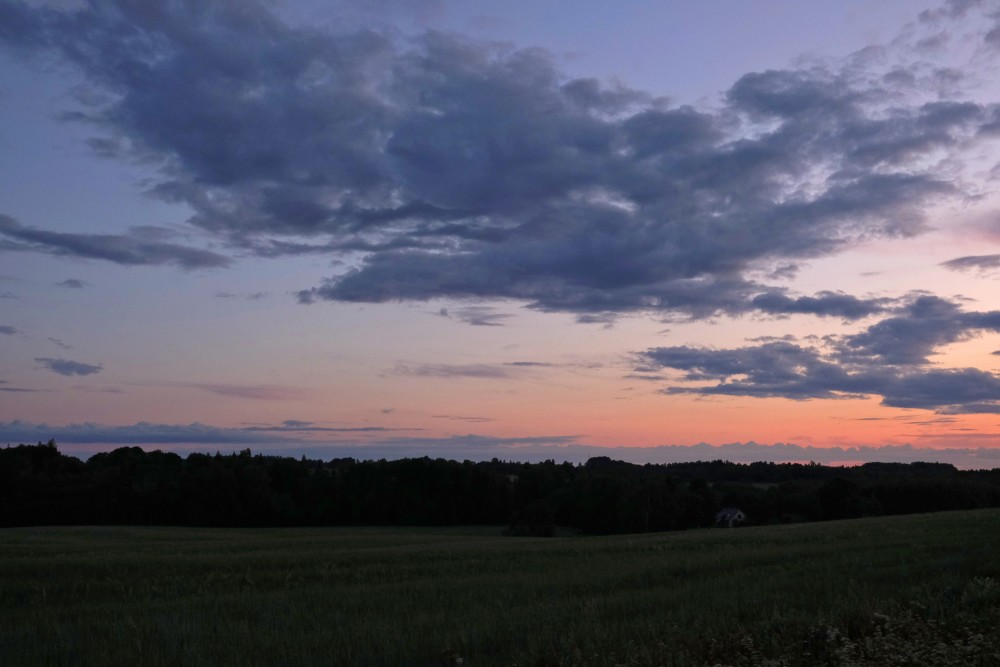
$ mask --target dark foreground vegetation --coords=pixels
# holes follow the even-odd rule
[[[581,465],[565,463],[460,462],[426,458],[361,462],[350,458],[325,461],[254,455],[248,450],[228,455],[191,454],[187,456],[128,447],[90,457],[86,462],[63,454],[53,443],[0,448],[0,525],[176,525],[199,526],[435,525],[509,525],[507,533],[538,536],[552,535],[557,525],[593,534],[654,532],[712,526],[721,507],[738,507],[746,514],[748,526],[965,509],[1000,507],[1000,471],[959,471],[950,465],[929,463],[897,464],[872,463],[850,468],[768,463],[738,464],[721,461],[639,466],[600,457]]]
[[[498,528],[284,528],[41,527],[0,529],[0,664],[13,666],[196,667],[220,665],[469,667],[587,665],[781,667],[877,665],[996,667],[1000,656],[1000,510],[981,510],[729,530],[716,529],[643,535],[506,539]]]

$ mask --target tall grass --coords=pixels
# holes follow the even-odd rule
[[[857,664],[1000,665],[1000,511],[987,510],[775,527],[610,537],[504,538],[498,529],[324,529],[33,528],[0,530],[0,665],[185,665],[502,665],[846,665]]]

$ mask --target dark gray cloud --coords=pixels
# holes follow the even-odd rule
[[[983,6],[983,0],[946,0],[941,7],[925,10],[918,15],[918,19],[922,22],[934,24],[940,24],[943,20],[964,17],[971,9]]]
[[[0,325],[0,335],[13,335],[20,332],[19,330],[12,326],[6,325]]]
[[[854,319],[878,312],[879,304],[831,293],[802,297],[785,295],[747,277],[764,266],[788,266],[847,248],[857,239],[918,234],[926,206],[963,193],[934,165],[981,140],[996,106],[948,97],[960,78],[923,75],[918,64],[860,72],[855,62],[746,74],[731,87],[715,110],[678,106],[625,86],[563,76],[545,51],[486,44],[431,31],[410,39],[390,30],[327,31],[290,25],[258,3],[107,2],[99,10],[61,11],[7,0],[0,4],[0,40],[14,53],[50,55],[75,66],[99,99],[64,115],[102,133],[92,145],[103,154],[142,161],[160,169],[149,194],[190,207],[192,224],[246,251],[269,256],[309,253],[350,255],[352,269],[299,293],[299,299],[371,302],[441,298],[519,300],[541,310],[575,312],[583,319],[630,311],[653,311],[699,317],[769,308],[773,314],[800,312]],[[58,234],[6,224],[7,246],[138,263],[173,263],[188,268],[225,265],[222,256],[164,242],[151,245],[132,238]],[[941,22],[965,15],[945,11],[924,19],[927,36],[945,44]],[[914,89],[933,99],[915,102]]]
[[[1000,311],[978,312],[964,312],[954,303],[934,296],[922,295],[914,299],[894,316],[881,320],[859,333],[844,337],[841,343],[839,356],[842,360],[853,363],[873,363],[898,366],[929,363],[928,357],[937,349],[948,344],[968,339],[982,331],[1000,331]]]
[[[57,232],[37,229],[23,225],[9,216],[0,214],[0,238],[0,251],[37,252],[54,255],[103,260],[124,265],[148,265],[171,264],[187,269],[217,268],[227,266],[231,263],[230,258],[205,250],[163,241],[147,233],[146,228],[135,228],[124,234],[92,234]],[[59,284],[65,287],[83,287],[80,281],[68,280]]]
[[[95,374],[104,369],[100,364],[89,364],[70,360],[55,358],[41,358],[35,357],[34,361],[49,370],[55,373],[66,376],[83,376]]]
[[[891,302],[887,299],[862,299],[838,292],[822,292],[813,297],[790,297],[782,292],[774,290],[757,295],[751,299],[751,304],[762,312],[775,315],[804,314],[841,318],[847,320],[854,320],[885,312]]]
[[[757,345],[722,350],[684,346],[652,348],[636,356],[635,371],[644,374],[670,369],[681,372],[680,381],[665,389],[665,393],[789,398],[794,400],[848,398],[874,395],[881,396],[884,406],[927,409],[947,414],[1000,413],[1000,375],[973,368],[943,369],[930,366],[930,356],[945,345],[985,332],[1000,332],[1000,311],[966,312],[953,303],[932,296],[918,295],[892,315],[855,334],[825,338],[822,346],[805,346],[788,339],[765,341]]]
[[[1000,268],[1000,254],[994,254],[992,255],[966,256],[953,259],[942,263],[941,266],[956,271],[978,270],[985,271],[994,271]]]
[[[67,279],[57,283],[57,286],[73,289],[81,289],[87,286],[87,283],[78,279]]]
[[[512,315],[495,311],[497,309],[487,306],[465,306],[458,308],[443,308],[438,311],[438,315],[443,317],[452,318],[465,323],[475,326],[504,326],[504,320],[511,318]]]
[[[772,342],[728,350],[714,350],[681,346],[654,348],[641,354],[644,369],[673,369],[684,371],[683,380],[687,382],[716,382],[705,386],[673,386],[664,391],[670,393],[715,394],[763,397],[782,397],[796,399],[819,398],[839,398],[859,395],[865,387],[837,364],[824,359],[818,350],[786,342]]]
[[[971,368],[957,369],[930,370],[902,373],[885,381],[885,385],[878,393],[883,393],[883,404],[893,407],[934,409],[945,414],[979,414],[983,413],[1000,414],[1000,378],[995,374]]]
[[[576,322],[583,324],[603,324],[605,329],[612,329],[619,318],[619,314],[611,312],[600,312],[598,313],[579,313],[576,318]]]

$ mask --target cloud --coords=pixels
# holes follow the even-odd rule
[[[579,441],[579,436],[574,435],[502,437],[474,434],[463,434],[453,436],[430,438],[411,437],[391,438],[363,443],[340,443],[317,447],[316,451],[328,455],[351,456],[362,459],[399,458],[425,456],[458,460],[488,460],[497,457],[520,461],[535,461],[546,460],[537,458],[542,451],[558,457],[569,452],[568,447]]]
[[[199,423],[183,425],[140,422],[131,425],[115,426],[92,423],[76,423],[60,426],[15,420],[0,423],[0,440],[11,442],[25,442],[46,441],[53,437],[58,443],[79,444],[133,445],[181,444],[190,443],[199,445],[273,443],[288,439],[239,429],[215,427]]]
[[[438,315],[449,318],[453,318],[459,321],[475,326],[503,326],[503,321],[513,316],[509,314],[496,312],[496,309],[488,306],[467,306],[459,308],[443,308],[438,311]]]
[[[432,415],[432,418],[466,422],[475,423],[487,423],[497,421],[493,418],[480,416],[468,416],[446,415]]]
[[[840,358],[849,362],[872,362],[897,366],[929,363],[928,357],[937,349],[945,345],[970,338],[980,331],[1000,331],[1000,311],[978,312],[964,312],[954,303],[934,296],[922,295],[914,299],[894,316],[881,320],[859,333],[845,337],[841,345]]]
[[[970,270],[993,271],[1000,269],[1000,254],[992,255],[965,256],[942,262],[941,266],[954,271],[966,271]]]
[[[365,459],[428,456],[459,459],[488,460],[498,453],[510,459],[512,454],[523,452],[525,457],[514,460],[535,460],[539,454],[531,449],[541,448],[551,454],[578,440],[578,436],[526,436],[505,438],[472,434],[436,438],[402,437],[377,438],[377,429],[343,429],[324,432],[304,431],[278,426],[273,430],[265,427],[227,428],[196,423],[186,424],[159,424],[146,422],[117,426],[94,423],[76,423],[59,426],[15,420],[0,423],[0,442],[29,443],[54,439],[65,453],[88,455],[115,447],[139,445],[183,451],[204,451],[224,445],[236,448],[253,447],[256,452],[273,454],[325,458],[348,456]]]
[[[418,431],[423,429],[403,428],[392,428],[372,426],[335,427],[318,425],[312,422],[296,420],[287,420],[278,425],[259,425],[242,427],[242,431],[251,432],[286,433],[380,433],[398,431]]]
[[[76,385],[71,388],[80,391],[96,393],[102,393],[123,394],[127,392],[121,388],[106,386],[84,385]]]
[[[232,262],[229,258],[206,250],[165,242],[152,237],[142,228],[134,228],[124,234],[85,234],[48,231],[25,226],[9,216],[0,214],[0,238],[0,251],[37,252],[54,255],[103,260],[123,265],[149,265],[172,264],[187,270],[226,267]],[[83,288],[84,283],[70,279],[59,284],[64,287]]]
[[[365,426],[353,427],[327,427],[292,420],[276,425],[259,425],[235,428],[217,427],[196,422],[189,424],[164,424],[141,422],[129,425],[108,425],[90,422],[69,424],[61,426],[14,420],[0,423],[0,441],[13,442],[25,442],[46,441],[52,437],[59,443],[78,445],[98,444],[105,445],[217,445],[292,444],[313,445],[317,442],[313,436],[320,434],[334,436],[349,435],[353,436],[419,430],[402,428],[397,429]]]
[[[606,312],[600,313],[582,313],[577,315],[576,319],[577,323],[586,324],[603,324],[605,329],[611,329],[617,321],[619,317],[617,313]]]
[[[290,25],[256,2],[139,4],[121,1],[97,10],[62,11],[10,2],[1,5],[0,39],[13,54],[46,54],[76,66],[94,100],[63,116],[102,133],[92,145],[116,159],[139,159],[159,170],[148,190],[153,197],[190,207],[192,225],[237,248],[267,256],[317,253],[351,258],[350,268],[299,292],[300,301],[374,302],[444,298],[517,300],[539,310],[575,312],[584,320],[637,310],[697,317],[764,309],[775,314],[798,312],[854,319],[878,312],[879,304],[832,293],[801,297],[785,295],[750,278],[764,267],[786,266],[844,250],[860,240],[920,234],[927,207],[964,194],[942,166],[985,142],[996,105],[967,101],[959,95],[964,79],[920,65],[927,57],[890,44],[910,61],[855,57],[822,65],[749,73],[735,81],[715,109],[673,104],[640,90],[562,74],[551,54],[539,49],[518,49],[433,31],[409,37],[393,30],[328,30]],[[175,264],[187,269],[227,265],[228,259],[208,251],[125,236],[72,235],[27,228],[7,218],[2,229],[7,248],[94,257],[130,264]],[[943,22],[979,19],[980,7],[926,18],[912,40],[945,44]],[[498,319],[468,316],[469,323],[498,324]]]
[[[482,364],[415,364],[398,363],[392,372],[397,375],[419,377],[454,378],[505,379],[517,377],[513,369],[498,365]]]
[[[294,429],[297,428],[309,428],[314,426],[314,422],[298,420],[286,420],[280,425],[284,428]]]
[[[55,373],[66,376],[85,376],[98,373],[104,369],[100,364],[89,364],[70,360],[53,358],[41,358],[35,357],[34,361],[42,366]]]
[[[419,377],[456,378],[504,379],[517,379],[529,377],[532,369],[555,367],[561,365],[547,362],[531,361],[522,360],[495,364],[424,364],[398,363],[392,372],[397,375]],[[570,367],[594,368],[593,365],[576,364],[563,364]]]
[[[957,305],[934,296],[918,295],[892,316],[875,323],[857,334],[826,337],[823,346],[804,346],[787,338],[734,349],[714,349],[683,346],[651,348],[636,356],[635,371],[645,373],[670,369],[681,371],[680,382],[664,389],[665,393],[679,394],[781,397],[796,400],[850,398],[880,394],[884,406],[927,409],[946,414],[1000,413],[1000,375],[973,368],[949,369],[931,367],[929,357],[944,345],[972,337],[982,331],[1000,332],[1000,311],[962,312]]]
[[[220,446],[236,448],[250,447],[262,454],[326,459],[344,457],[369,460],[427,456],[457,460],[489,461],[493,458],[519,462],[562,461],[582,463],[597,455],[639,464],[721,460],[743,463],[760,461],[783,462],[815,462],[832,465],[871,462],[904,462],[927,461],[951,463],[965,469],[990,469],[1000,467],[1000,448],[924,448],[907,445],[838,447],[820,447],[788,443],[762,444],[754,442],[721,444],[667,445],[644,447],[616,447],[584,444],[578,435],[500,437],[472,434],[437,437],[392,437],[383,439],[322,441],[300,439],[289,433],[269,433],[265,430],[216,427],[198,423],[183,425],[140,422],[132,425],[114,426],[91,423],[56,426],[15,420],[0,423],[0,442],[17,443],[45,442],[54,437],[62,451],[74,455],[88,455],[126,445],[141,445],[183,452],[210,451]],[[986,440],[995,442],[997,434],[983,434]]]
[[[727,350],[712,350],[682,346],[653,348],[640,355],[645,368],[684,370],[683,380],[690,382],[714,382],[718,384],[692,387],[673,386],[665,390],[669,393],[718,394],[799,399],[812,398],[839,398],[863,393],[847,386],[852,378],[836,364],[824,360],[817,350],[786,342],[771,342],[760,345]]]
[[[19,333],[19,330],[12,326],[6,325],[0,325],[0,335],[13,335]]]
[[[76,279],[67,279],[55,284],[58,286],[73,289],[81,289],[89,285],[83,281]]]
[[[799,314],[808,314],[829,317],[837,317],[847,320],[855,320],[886,311],[889,299],[870,299],[864,300],[839,292],[822,292],[813,297],[802,297],[792,298],[781,292],[772,290],[758,295],[751,299],[751,304],[763,313],[780,315]]]
[[[37,393],[42,390],[38,390],[27,388],[7,386],[9,383],[6,381],[0,380],[0,392],[15,393]]]
[[[300,399],[307,394],[303,389],[278,385],[247,385],[216,383],[187,383],[178,386],[188,387],[225,397],[256,400],[280,401]]]
[[[228,292],[217,292],[213,295],[215,298],[226,299],[234,299],[241,298],[246,300],[257,301],[267,298],[268,294],[267,292],[259,292],[240,294]]]

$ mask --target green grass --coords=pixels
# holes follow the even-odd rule
[[[340,529],[29,528],[0,530],[0,666],[97,665],[104,667],[154,665],[447,665],[542,665],[999,665],[1000,649],[1000,511],[974,511],[789,526],[610,537],[504,538],[498,529]]]

